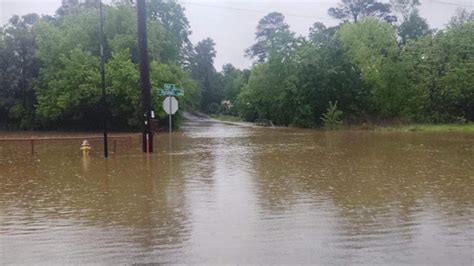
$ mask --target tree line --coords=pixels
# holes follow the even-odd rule
[[[90,130],[100,128],[103,115],[101,105],[99,28],[100,22],[98,0],[63,0],[61,5],[53,16],[40,16],[34,13],[23,16],[13,16],[6,25],[0,28],[0,127],[14,129],[71,129]],[[186,94],[180,101],[182,108],[198,108],[200,99],[200,85],[191,74],[200,56],[189,39],[190,27],[183,8],[176,1],[155,0],[147,2],[147,26],[150,63],[150,73],[152,84],[152,105],[159,119],[165,124],[166,116],[161,108],[162,96],[158,96],[158,90],[162,88],[164,83],[174,83],[179,87],[185,88]],[[137,45],[137,22],[135,5],[132,1],[120,0],[104,6],[104,20],[106,85],[108,110],[106,114],[113,129],[125,129],[140,128],[144,116],[140,112],[140,99]]]
[[[273,12],[263,17],[258,23],[255,35],[256,43],[244,51],[254,62],[250,69],[240,70],[230,64],[224,65],[219,72],[213,67],[216,53],[214,40],[207,38],[194,45],[189,39],[191,30],[182,6],[177,1],[155,0],[147,2],[148,34],[153,101],[153,108],[164,125],[166,117],[160,108],[162,99],[157,93],[164,83],[174,83],[186,90],[180,104],[186,109],[200,110],[207,113],[237,115],[245,120],[270,119],[276,124],[309,127],[338,124],[343,120],[349,124],[394,119],[412,122],[462,122],[474,120],[474,13],[459,9],[444,30],[431,29],[424,18],[419,16],[419,0],[393,0],[388,4],[372,0],[342,0],[338,6],[328,10],[328,14],[342,22],[337,26],[329,27],[319,22],[314,23],[307,36],[297,36],[290,28],[282,14]],[[6,25],[0,28],[0,126],[9,128],[46,129],[64,128],[95,129],[101,126],[99,55],[99,31],[98,0],[64,0],[54,16],[40,16],[33,14],[12,17]],[[136,12],[132,1],[121,0],[105,7],[104,31],[105,39],[107,100],[109,108],[107,115],[114,129],[140,128],[142,116],[139,106]]]
[[[246,55],[255,60],[249,74],[241,72],[236,80],[245,80],[233,95],[225,95],[234,105],[234,113],[249,121],[257,119],[269,119],[277,124],[303,127],[332,126],[344,121],[357,124],[367,122],[393,121],[433,123],[463,122],[474,121],[474,12],[459,9],[444,30],[429,29],[427,21],[419,15],[419,0],[392,0],[390,5],[371,0],[342,0],[338,7],[328,9],[329,15],[342,21],[338,26],[328,27],[319,22],[314,23],[307,37],[298,36],[290,30],[282,14],[275,12],[268,14],[259,21],[255,35],[256,43],[246,50]],[[233,79],[223,71],[225,87],[233,87]]]

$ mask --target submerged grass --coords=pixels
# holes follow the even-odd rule
[[[211,115],[210,117],[217,120],[231,122],[243,122],[243,121],[240,117],[236,116],[227,115],[223,115],[219,114],[221,115]]]
[[[384,127],[376,128],[376,130],[395,131],[408,131],[421,132],[419,131],[426,132],[474,132],[474,123],[468,123],[466,124],[416,124],[404,125]]]
[[[347,130],[358,130],[389,131],[412,132],[474,132],[474,121],[469,123],[461,124],[460,123],[444,124],[387,124],[383,125],[379,124],[364,124],[348,126],[341,126],[340,129]],[[245,122],[241,118],[237,116],[225,115],[210,115],[211,118],[225,122]]]

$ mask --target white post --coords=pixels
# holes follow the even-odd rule
[[[173,96],[168,96],[169,98],[170,107],[169,118],[169,139],[170,153],[171,155],[172,149],[172,140],[171,136],[172,128],[172,99],[171,97]]]

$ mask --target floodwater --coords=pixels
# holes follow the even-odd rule
[[[195,120],[186,122],[181,132],[173,134],[172,153],[169,154],[168,134],[160,134],[156,139],[156,152],[149,157],[140,151],[138,139],[134,138],[132,149],[120,141],[108,160],[102,159],[101,142],[91,141],[94,150],[90,158],[84,160],[79,150],[80,140],[44,142],[37,144],[33,156],[27,143],[0,142],[0,263],[82,264],[87,263],[251,263],[272,264],[276,263],[357,264],[411,264],[474,265],[474,133],[438,133],[341,131],[331,132],[297,129],[247,128]]]

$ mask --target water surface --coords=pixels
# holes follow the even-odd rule
[[[116,150],[108,159],[102,159],[101,142],[91,141],[94,150],[90,158],[84,160],[79,151],[80,140],[43,142],[36,145],[35,154],[31,156],[29,143],[0,142],[0,263],[134,263],[138,262],[181,263],[252,263],[393,264],[408,263],[473,265],[474,247],[474,133],[419,133],[343,131],[330,132],[296,129],[247,128],[197,120],[187,122],[181,132],[173,134],[173,150],[170,155],[167,133],[156,138],[156,153],[150,156],[142,154],[137,138],[130,149],[126,142],[118,142]]]

